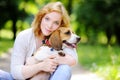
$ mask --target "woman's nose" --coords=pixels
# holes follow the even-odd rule
[[[49,29],[53,28],[52,27],[52,23],[49,23],[48,26]]]

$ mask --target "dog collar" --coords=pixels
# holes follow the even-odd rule
[[[54,49],[58,51],[60,50],[64,50],[62,49],[56,49],[52,47],[48,39],[44,39],[43,41],[42,39],[42,44],[45,45],[49,46],[50,47],[51,47],[50,51],[54,51]]]
[[[49,40],[47,39],[43,40],[42,39],[42,44],[47,44],[45,45],[50,46]]]
[[[50,51],[54,51],[54,48],[51,48]]]

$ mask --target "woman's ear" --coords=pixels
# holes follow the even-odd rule
[[[53,32],[50,37],[49,40],[51,47],[52,47],[56,50],[61,50],[62,48],[62,41],[60,35],[60,30],[57,30]]]

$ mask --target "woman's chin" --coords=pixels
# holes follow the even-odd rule
[[[52,33],[44,33],[44,36],[48,36]]]

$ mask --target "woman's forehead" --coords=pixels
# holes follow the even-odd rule
[[[51,13],[47,13],[45,16],[45,17],[54,18],[56,20],[62,19],[62,15],[58,12],[49,12]]]

